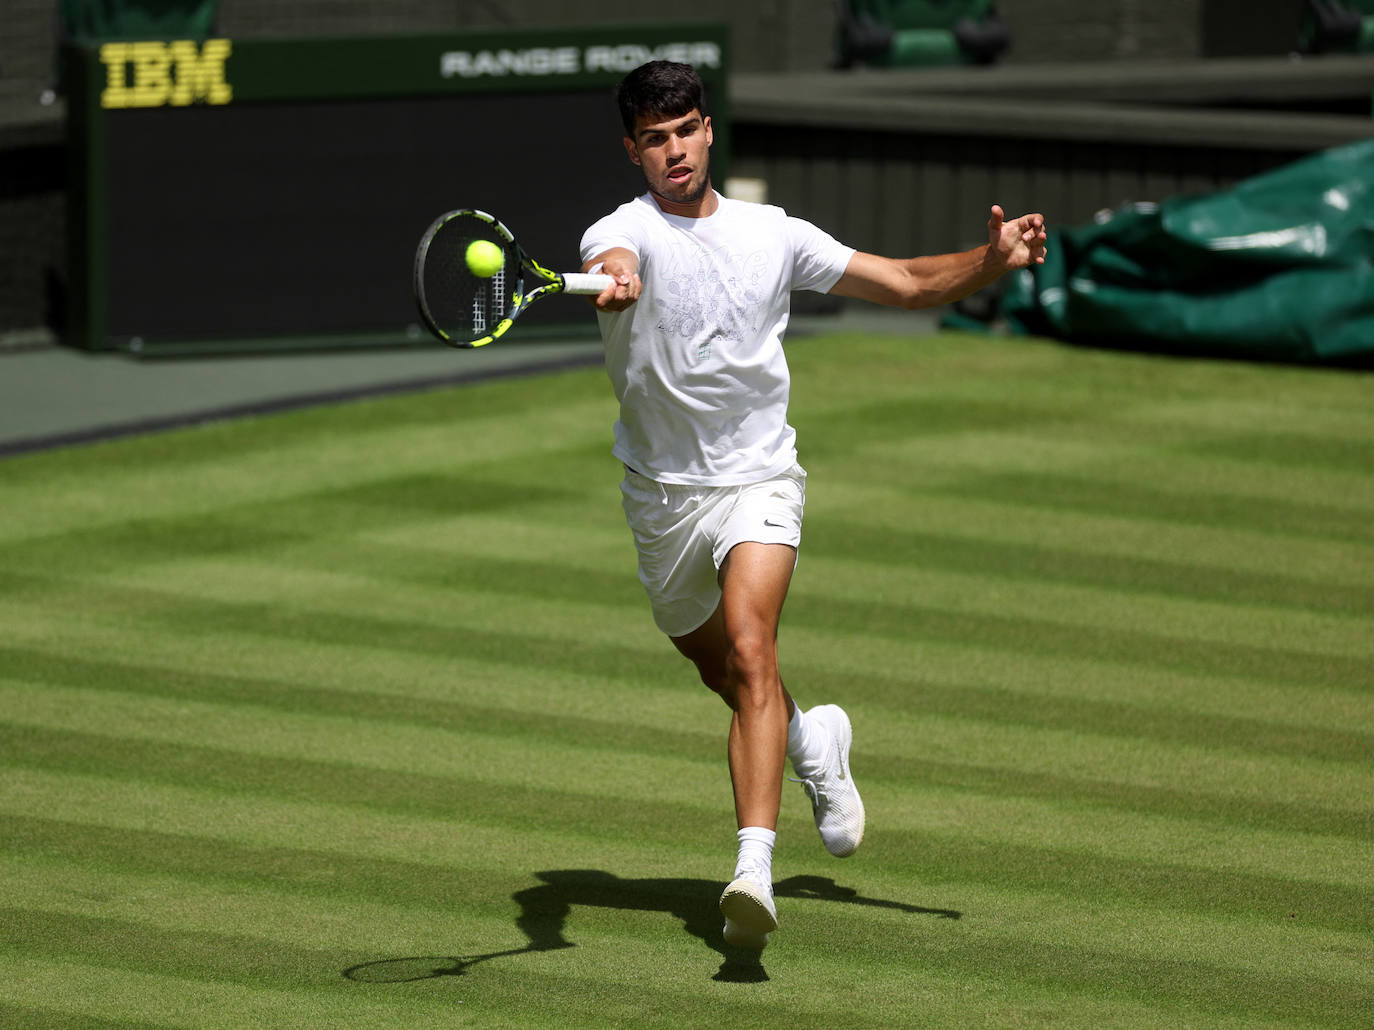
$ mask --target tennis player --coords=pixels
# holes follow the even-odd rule
[[[628,74],[617,89],[628,158],[642,170],[648,190],[589,227],[580,243],[584,271],[609,273],[615,283],[595,298],[608,372],[620,404],[613,451],[626,468],[621,495],[656,624],[732,710],[728,753],[738,827],[736,872],[721,897],[725,940],[736,947],[762,948],[777,925],[771,865],[786,757],[809,798],[824,846],[836,857],[852,856],[865,834],[865,809],[850,772],[851,723],[843,708],[828,704],[802,711],[780,678],[775,636],[799,550],[806,481],[787,416],[790,380],[782,345],[792,290],[806,289],[912,309],[941,305],[971,294],[1010,270],[1042,262],[1046,237],[1041,214],[1006,220],[1001,207],[991,207],[987,244],[965,252],[898,260],[857,251],[780,208],[729,200],[712,189],[709,155],[713,137],[699,76],[687,65],[655,60]]]

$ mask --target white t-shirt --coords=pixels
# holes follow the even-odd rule
[[[721,486],[759,482],[785,470],[796,462],[795,432],[787,422],[790,378],[782,347],[793,289],[827,292],[839,281],[855,251],[809,223],[786,215],[781,208],[719,198],[719,207],[711,216],[696,219],[666,214],[647,192],[589,227],[580,243],[583,262],[621,246],[637,253],[643,289],[639,301],[622,313],[598,313],[608,373],[620,405],[613,454],[637,472],[663,483]]]

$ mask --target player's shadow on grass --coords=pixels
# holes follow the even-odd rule
[[[667,913],[681,920],[685,930],[721,956],[722,962],[713,979],[732,982],[760,982],[768,979],[759,952],[733,948],[724,942],[719,907],[720,882],[695,879],[624,879],[600,870],[561,870],[536,873],[542,884],[516,892],[511,898],[521,907],[517,925],[528,938],[524,947],[476,955],[391,959],[357,965],[344,971],[346,978],[366,982],[399,982],[461,975],[478,962],[533,952],[550,951],[577,946],[566,938],[564,928],[574,906],[583,906]],[[817,876],[795,876],[774,884],[776,898],[798,898],[882,908],[949,919],[959,919],[962,913],[861,896],[855,889],[839,886],[831,879]]]

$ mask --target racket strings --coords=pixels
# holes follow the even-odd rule
[[[445,221],[434,233],[423,256],[419,284],[423,294],[422,301],[434,323],[446,336],[456,340],[477,339],[494,331],[510,313],[512,295],[518,292],[519,259],[512,242],[506,239],[494,225],[475,216],[464,214]],[[506,258],[502,269],[489,278],[475,275],[467,265],[467,248],[476,240],[485,240],[501,248]]]

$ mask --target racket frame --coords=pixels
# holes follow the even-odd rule
[[[521,313],[538,299],[560,293],[590,295],[598,294],[615,281],[608,275],[580,273],[558,273],[539,264],[520,245],[511,231],[495,216],[477,209],[462,208],[446,212],[434,220],[424,234],[416,251],[413,278],[413,289],[420,316],[429,332],[448,345],[464,349],[481,347],[503,337]],[[424,280],[425,264],[432,242],[447,224],[459,217],[475,218],[489,226],[509,254],[516,259],[515,288],[503,316],[487,334],[462,339],[440,326],[431,312]],[[526,277],[533,281],[533,288],[526,290]]]

